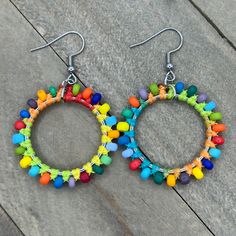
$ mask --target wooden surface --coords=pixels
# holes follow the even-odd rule
[[[83,1],[73,0],[47,1],[10,0],[0,2],[0,53],[1,57],[0,70],[1,75],[0,102],[1,163],[0,168],[0,202],[2,206],[0,222],[0,235],[15,235],[19,234],[32,235],[181,235],[236,235],[236,218],[235,207],[236,195],[235,164],[236,117],[235,88],[236,58],[234,44],[236,35],[234,28],[230,23],[235,17],[235,8],[229,7],[232,1],[228,0],[223,6],[217,1],[208,2],[202,1],[175,1],[169,0],[153,1],[149,0],[135,1],[130,0],[112,1]],[[131,174],[128,169],[128,161],[121,158],[121,149],[113,157],[113,163],[105,172],[103,176],[96,176],[90,184],[78,186],[74,189],[65,188],[60,191],[55,190],[52,186],[43,187],[38,185],[36,179],[31,178],[18,165],[18,161],[14,156],[14,148],[9,139],[13,132],[12,125],[27,99],[34,96],[38,89],[45,89],[50,85],[57,85],[66,77],[66,55],[78,47],[79,41],[76,37],[68,37],[49,48],[35,53],[30,53],[30,48],[36,47],[68,30],[77,30],[83,34],[86,40],[86,50],[74,61],[79,70],[78,76],[83,84],[92,87],[103,94],[104,100],[111,104],[111,113],[119,116],[121,109],[127,105],[127,97],[136,93],[137,89],[154,81],[162,81],[164,74],[164,57],[166,52],[177,44],[177,36],[169,32],[141,47],[130,50],[128,45],[139,41],[167,26],[175,27],[183,33],[185,42],[184,47],[173,56],[177,78],[189,84],[194,84],[216,101],[229,131],[225,134],[226,143],[223,148],[222,160],[217,161],[213,171],[206,173],[206,177],[201,182],[193,181],[186,187],[178,185],[173,189],[163,186],[157,186],[151,181],[144,182],[139,179],[137,172]],[[49,164],[62,168],[68,168],[83,164],[95,152],[99,142],[99,127],[94,117],[83,108],[62,104],[51,108],[38,119],[33,130],[33,143],[38,154]],[[189,108],[181,104],[167,102],[149,107],[139,120],[138,133],[138,142],[145,154],[162,164],[174,166],[192,159],[197,153],[203,141],[203,126],[199,117]],[[216,12],[219,8],[222,14]]]

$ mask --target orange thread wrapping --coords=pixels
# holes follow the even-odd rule
[[[195,159],[193,162],[195,166],[201,169],[202,168],[202,164],[200,160],[199,159]]]
[[[148,103],[152,104],[153,103],[157,100],[156,99],[151,92],[150,94],[149,92],[148,99]]]
[[[216,145],[211,141],[207,139],[205,142],[205,146],[208,147],[212,147],[213,149]]]
[[[217,133],[211,130],[207,130],[206,132],[206,136],[209,137],[213,137],[217,135]]]
[[[173,168],[174,175],[176,179],[179,178],[180,174],[180,168],[175,168],[174,170]]]
[[[183,167],[186,169],[186,173],[190,175],[192,174],[192,167],[193,169],[192,164],[188,164]]]
[[[159,92],[160,100],[162,100],[166,99],[166,87],[162,85],[159,85]]]
[[[210,159],[210,155],[209,154],[206,150],[202,150],[200,153],[200,157],[201,156],[207,159]]]

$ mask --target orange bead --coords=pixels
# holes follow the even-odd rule
[[[226,126],[223,124],[215,124],[212,126],[212,130],[216,132],[222,132],[226,130]]]
[[[82,93],[82,97],[85,99],[87,99],[92,95],[93,91],[91,88],[85,88],[83,92]]]
[[[108,136],[111,138],[117,138],[121,135],[120,134],[118,130],[111,130],[108,132]]]
[[[39,180],[40,184],[45,185],[47,185],[50,181],[50,174],[47,172],[45,173],[41,176]]]
[[[137,108],[140,106],[139,100],[134,96],[131,96],[128,101],[129,101],[130,105]]]

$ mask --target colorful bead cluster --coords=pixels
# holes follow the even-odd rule
[[[213,163],[210,158],[217,159],[221,156],[221,150],[215,147],[218,145],[222,145],[225,139],[217,134],[226,130],[225,124],[218,124],[217,122],[221,120],[222,116],[220,112],[214,112],[216,105],[214,101],[207,102],[207,95],[203,93],[197,95],[197,86],[192,85],[186,89],[182,82],[178,82],[173,86],[165,86],[161,84],[152,83],[148,89],[142,88],[138,91],[139,95],[139,98],[133,96],[129,98],[129,103],[132,108],[125,108],[121,114],[126,120],[126,122],[119,122],[117,125],[117,130],[124,133],[118,140],[118,145],[123,145],[127,148],[122,153],[123,158],[132,158],[129,167],[132,171],[141,168],[140,176],[142,180],[146,180],[151,176],[153,177],[153,181],[157,184],[161,184],[166,179],[167,186],[174,187],[177,179],[183,184],[188,184],[190,181],[190,176],[192,175],[199,180],[204,177],[202,170],[202,166],[209,170],[213,169]],[[157,100],[175,99],[175,98],[179,101],[185,102],[196,109],[203,119],[206,126],[206,135],[205,148],[200,152],[199,156],[190,163],[181,168],[176,168],[172,169],[168,168],[164,168],[158,165],[153,163],[144,156],[138,147],[135,137],[135,133],[134,129],[136,125],[136,121],[140,114],[148,105],[153,103]]]
[[[101,126],[102,137],[101,138],[101,145],[99,146],[97,154],[81,168],[76,168],[72,170],[61,170],[52,168],[41,161],[39,157],[37,157],[30,140],[32,124],[42,110],[53,104],[61,101],[61,94],[62,88],[49,87],[49,91],[48,95],[44,90],[39,90],[37,93],[38,99],[28,99],[27,104],[30,108],[27,110],[21,110],[20,115],[21,119],[15,122],[14,127],[18,132],[12,136],[12,142],[18,146],[15,150],[16,155],[23,156],[19,163],[21,168],[26,168],[30,167],[28,174],[33,177],[39,175],[40,175],[39,182],[43,185],[47,185],[53,179],[55,188],[61,188],[65,182],[68,182],[69,187],[74,187],[77,180],[86,183],[90,181],[90,176],[92,173],[103,174],[104,169],[101,165],[107,166],[111,164],[112,160],[110,156],[108,155],[110,151],[116,151],[118,146],[116,143],[112,142],[113,139],[118,138],[120,134],[119,131],[113,129],[113,126],[116,125],[117,121],[116,117],[106,115],[110,109],[109,104],[105,103],[102,105],[98,105],[102,97],[100,93],[93,93],[92,88],[87,88],[80,92],[80,84],[75,84],[72,86],[67,86],[63,99],[66,102],[80,103],[89,109],[96,117]]]

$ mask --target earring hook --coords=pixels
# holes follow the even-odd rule
[[[84,38],[79,32],[75,31],[69,31],[59,36],[48,43],[30,50],[33,52],[47,47],[59,40],[66,36],[70,34],[74,34],[80,37],[80,38],[82,42],[81,48],[77,51],[69,55],[68,56],[68,70],[70,74],[69,75],[62,83],[62,88],[61,97],[63,98],[67,84],[74,85],[78,80],[74,73],[73,73],[75,69],[74,66],[73,62],[73,58],[83,52],[85,46],[85,42]]]
[[[68,56],[68,61],[69,67],[68,65],[68,70],[71,74],[74,71],[73,60],[74,57],[78,55],[83,51],[85,46],[85,42],[84,38],[79,32],[75,31],[69,31],[59,36],[48,43],[44,45],[37,47],[33,49],[31,49],[31,52],[33,52],[47,47],[59,40],[66,36],[70,34],[74,34],[80,37],[80,38],[82,42],[81,48],[76,52],[69,55]]]
[[[173,65],[171,62],[171,54],[180,50],[183,44],[183,36],[181,33],[181,32],[174,28],[168,27],[170,28],[165,28],[151,36],[144,40],[138,43],[137,43],[130,45],[130,48],[134,48],[134,47],[142,45],[149,41],[155,37],[161,34],[166,31],[173,31],[177,33],[180,39],[178,47],[175,47],[177,48],[171,50],[166,53],[166,67],[168,71],[165,77],[164,81],[165,85],[169,82],[170,82],[174,81],[176,77],[173,71]]]

